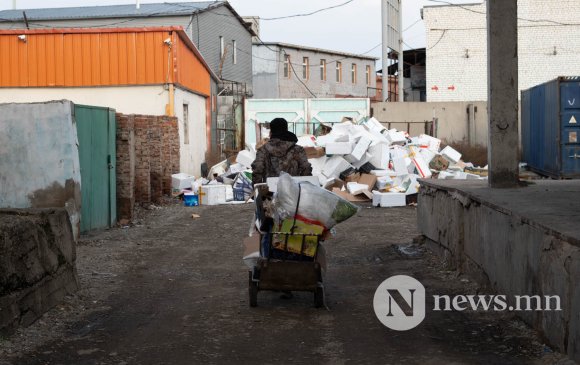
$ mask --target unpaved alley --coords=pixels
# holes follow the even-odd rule
[[[314,309],[312,294],[298,293],[290,300],[281,299],[278,293],[260,292],[257,309],[248,306],[248,274],[241,258],[241,241],[250,227],[253,205],[186,208],[175,202],[143,212],[143,218],[134,226],[103,231],[82,238],[77,251],[77,265],[82,288],[80,292],[49,312],[33,325],[0,342],[0,364],[210,364],[245,363],[268,364],[287,363],[310,364],[505,364],[553,363],[556,357],[523,323],[510,314],[462,312],[428,312],[425,320],[418,328],[405,332],[390,331],[377,320],[372,305],[374,292],[382,281],[395,274],[411,275],[421,281],[429,294],[477,294],[478,287],[468,279],[446,269],[444,263],[422,246],[411,245],[416,234],[416,209],[412,207],[385,209],[364,206],[356,216],[337,227],[337,237],[327,242],[328,270],[326,277],[326,308]],[[193,212],[201,217],[192,218]]]

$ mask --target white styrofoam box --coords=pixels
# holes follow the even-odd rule
[[[421,134],[419,137],[421,140],[426,142],[428,146],[428,149],[432,150],[434,152],[439,152],[440,147],[441,143],[441,140],[437,138],[425,134]]]
[[[325,135],[317,137],[316,141],[316,145],[320,147],[325,147],[327,143],[331,142],[335,142],[338,136],[332,134],[329,134]]]
[[[298,136],[298,140],[297,145],[304,147],[316,147],[316,142],[315,144],[316,138],[316,137],[312,135],[303,135],[299,137]]]
[[[339,135],[347,135],[351,134],[351,130],[353,126],[354,126],[352,122],[348,121],[346,121],[341,123],[335,124],[333,125],[331,133]]]
[[[372,174],[378,177],[387,176],[394,177],[392,176],[396,176],[399,174],[395,171],[391,170],[386,169],[388,170],[372,170],[371,173]]]
[[[220,184],[209,184],[201,186],[201,193],[199,197],[200,205],[215,205],[224,204],[226,201],[226,185]]]
[[[313,172],[313,176],[314,175],[321,173],[328,158],[327,156],[323,156],[318,158],[308,159],[308,160],[312,167]]]
[[[418,174],[420,176],[423,178],[428,178],[432,176],[432,174],[429,168],[429,164],[425,162],[425,161],[420,155],[416,155],[412,160]]]
[[[371,157],[369,160],[370,163],[378,169],[387,169],[388,167],[391,155],[388,145],[383,143],[379,143],[369,147],[368,152]]]
[[[225,189],[225,200],[226,202],[235,200],[234,199],[233,186],[230,185],[226,185]]]
[[[363,157],[370,145],[372,141],[368,138],[365,136],[361,136],[349,156],[350,157],[355,160],[358,161]]]
[[[178,173],[176,174],[172,174],[172,188],[177,190],[181,190],[192,187],[192,182],[196,181],[195,180],[195,177],[191,175],[183,173]]]
[[[351,139],[350,134],[336,134],[336,138],[335,138],[334,142],[351,142]]]
[[[438,179],[453,179],[455,174],[450,172],[444,171],[440,171],[438,175]]]
[[[354,160],[354,158],[349,156],[350,155],[344,156],[346,160],[352,164],[356,169],[358,169],[369,161],[371,156],[367,153],[365,153],[361,159],[357,161]]]
[[[325,148],[326,150],[326,154],[329,155],[346,155],[350,154],[353,150],[353,144],[349,142],[329,142],[331,143],[327,143]]]
[[[391,192],[385,193],[377,191],[372,191],[372,197],[373,195],[372,202],[373,206],[388,207],[395,207],[406,206],[406,193],[393,193]]]
[[[239,163],[236,163],[231,165],[230,166],[228,170],[230,171],[227,171],[231,174],[239,173],[247,169],[246,168],[243,164]]]
[[[425,148],[422,148],[419,153],[421,157],[425,160],[425,162],[429,164],[437,154],[433,151],[429,149]]]
[[[236,162],[241,164],[247,168],[251,168],[251,164],[252,164],[256,157],[255,153],[253,153],[247,150],[243,150],[238,153],[238,154],[236,158]]]
[[[348,182],[347,185],[347,190],[350,194],[354,195],[358,195],[364,191],[369,190],[369,186],[366,184],[360,184],[356,182]]]
[[[292,176],[293,181],[297,182],[298,183],[303,182],[307,182],[313,184],[311,185],[319,186],[321,185],[318,176]],[[279,178],[277,177],[268,177],[267,180],[268,187],[269,191],[273,193],[277,192],[277,187]]]
[[[340,173],[353,166],[341,156],[335,155],[328,159],[326,163],[322,172],[326,176],[330,178],[339,178]]]
[[[386,135],[386,138],[390,144],[403,144],[407,142],[407,140],[404,132],[400,132],[391,130],[390,129]]]
[[[407,174],[409,173],[408,168],[411,163],[412,163],[411,159],[410,159],[406,157],[400,158],[394,158],[393,160],[394,170],[399,174]]]
[[[380,135],[386,133],[387,131],[383,124],[380,123],[376,118],[372,117],[362,124],[372,133],[375,134],[375,133]]]
[[[479,180],[481,179],[479,175],[476,174],[466,173],[466,179],[469,180]]]
[[[447,145],[440,153],[441,155],[449,161],[453,163],[457,163],[461,158],[461,153],[460,153],[451,147]]]
[[[414,174],[410,174],[405,180],[403,184],[406,188],[406,193],[404,194],[408,195],[417,194],[420,187],[420,185],[417,180],[419,176]]]
[[[325,189],[327,185],[331,184],[336,180],[333,178],[329,178],[324,175],[324,174],[321,173],[315,176],[318,178],[320,186],[324,187]]]
[[[453,179],[460,180],[465,180],[467,179],[467,175],[466,173],[461,171],[456,171],[458,172],[454,172],[453,177]]]
[[[389,176],[381,176],[377,178],[377,187],[380,191],[381,190],[391,187],[393,184],[393,179]]]
[[[391,159],[408,157],[408,152],[406,148],[397,145],[395,146],[390,146],[390,155]]]

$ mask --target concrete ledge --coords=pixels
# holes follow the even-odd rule
[[[472,273],[484,284],[488,285],[499,294],[510,296],[521,295],[560,295],[562,311],[525,311],[517,312],[520,317],[543,334],[552,345],[575,360],[580,361],[580,276],[580,226],[576,223],[580,217],[580,181],[542,181],[524,188],[514,189],[489,189],[486,183],[476,181],[424,180],[419,195],[418,222],[421,233],[438,245],[450,264],[461,271]]]
[[[0,209],[0,333],[9,333],[21,325],[26,326],[32,323],[44,313],[62,300],[65,295],[78,290],[78,279],[75,265],[76,249],[69,216],[64,208],[56,209]]]

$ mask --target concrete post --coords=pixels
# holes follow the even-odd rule
[[[518,65],[517,42],[517,0],[487,0],[488,66],[489,141],[488,146],[489,180],[490,188],[506,188],[518,186],[518,168],[519,160],[518,147],[519,143],[518,124]]]
[[[398,10],[398,23],[399,41],[398,64],[398,96],[399,94],[398,102],[404,102],[404,73],[403,69],[404,65],[403,49],[404,43],[403,45],[402,18],[402,0],[400,0]]]

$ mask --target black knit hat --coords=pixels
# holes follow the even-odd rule
[[[270,138],[274,139],[278,139],[284,141],[292,142],[296,143],[298,140],[295,134],[289,131],[288,130],[288,122],[283,118],[274,118],[270,123]]]

